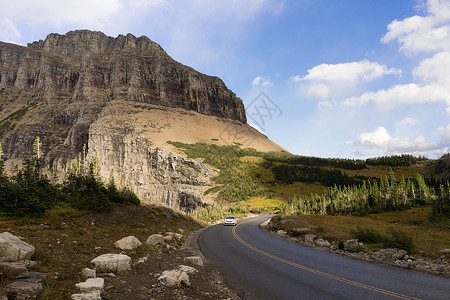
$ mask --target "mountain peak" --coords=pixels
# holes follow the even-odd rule
[[[115,38],[108,36],[100,31],[80,30],[67,32],[65,35],[54,33],[49,34],[46,39],[27,44],[30,49],[41,50],[51,53],[61,54],[76,59],[80,59],[83,55],[90,54],[112,55],[118,51],[131,51],[143,53],[153,53],[157,52],[163,55],[167,55],[160,45],[150,40],[148,37],[144,36],[137,38],[132,34],[123,35],[119,35]]]

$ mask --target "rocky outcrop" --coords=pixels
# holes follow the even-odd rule
[[[38,135],[41,139],[44,158],[48,165],[55,164],[61,179],[67,170],[69,161],[76,158],[86,144],[89,157],[99,156],[103,178],[107,181],[113,169],[119,185],[131,187],[141,199],[188,210],[208,200],[203,198],[203,193],[215,184],[209,179],[217,173],[200,163],[173,153],[172,149],[161,147],[168,140],[192,142],[219,140],[223,143],[239,142],[243,132],[248,141],[260,140],[253,145],[264,145],[270,142],[270,147],[276,146],[261,134],[247,125],[244,104],[219,78],[205,75],[175,61],[156,43],[144,36],[138,38],[130,34],[112,38],[100,32],[83,30],[70,32],[64,35],[50,33],[45,40],[32,43],[26,47],[0,42],[0,138],[6,158],[13,164],[20,164],[17,160],[32,157],[33,142]],[[224,142],[226,135],[228,140],[231,131],[232,139]]]
[[[35,248],[27,243],[23,241],[18,237],[8,232],[4,232],[0,234],[0,257],[4,257],[8,259],[13,261],[22,260],[29,260],[33,254],[35,250]]]

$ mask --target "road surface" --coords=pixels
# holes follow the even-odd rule
[[[375,264],[329,253],[295,244],[275,237],[265,232],[259,228],[259,224],[270,218],[268,215],[240,221],[236,227],[219,225],[212,226],[203,231],[198,238],[198,242],[200,249],[205,256],[222,267],[226,274],[227,282],[242,298],[249,299],[450,299],[450,279],[422,273]]]

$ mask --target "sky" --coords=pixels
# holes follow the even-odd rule
[[[23,45],[46,37],[50,33],[63,33],[78,29],[99,30],[110,36],[131,33],[138,37],[144,35],[161,45],[174,59],[203,73],[220,77],[246,104],[248,122],[291,153],[310,156],[361,159],[380,156],[402,154],[424,155],[429,158],[437,158],[449,152],[450,142],[450,0],[164,0],[18,0],[12,1],[0,0],[0,40]]]

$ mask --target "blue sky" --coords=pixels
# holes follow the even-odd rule
[[[256,119],[249,118],[249,122],[258,127],[271,139],[294,154],[329,157],[361,158],[406,153],[436,158],[450,151],[450,0],[228,0],[79,0],[75,1],[55,0],[17,0],[0,2],[0,40],[23,44],[45,38],[47,34],[54,32],[63,34],[70,30],[81,29],[99,30],[111,36],[130,33],[136,36],[145,35],[162,46],[173,58],[206,74],[218,76],[249,106],[248,113],[255,107],[253,100],[263,91],[282,112],[274,114],[262,124]]]

